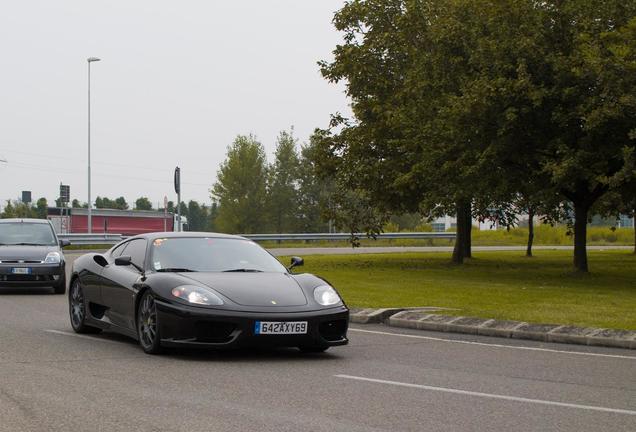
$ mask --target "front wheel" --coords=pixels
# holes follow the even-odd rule
[[[158,322],[157,308],[152,294],[147,290],[140,301],[137,316],[137,329],[139,341],[142,348],[147,354],[157,354],[162,351]]]
[[[71,325],[73,329],[76,333],[97,333],[101,332],[101,329],[90,326],[85,323],[86,319],[86,303],[81,284],[79,279],[75,279],[71,285],[69,295],[69,309]]]

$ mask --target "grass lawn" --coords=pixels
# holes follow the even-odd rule
[[[535,258],[525,258],[521,252],[478,252],[462,266],[451,265],[449,253],[423,253],[307,256],[305,268],[299,270],[317,274],[330,281],[339,291],[350,307],[399,307],[434,306],[460,309],[443,313],[457,315],[516,320],[539,323],[563,324],[636,330],[636,255],[628,251],[589,251],[591,274],[583,275],[572,272],[572,251],[537,251]],[[285,265],[290,258],[280,258]]]

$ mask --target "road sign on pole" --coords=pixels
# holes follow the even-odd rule
[[[175,191],[177,194],[177,226],[175,231],[181,232],[181,218],[180,205],[181,201],[180,197],[181,193],[180,182],[180,169],[178,166],[175,168],[174,179],[174,183]]]
[[[70,202],[70,186],[68,185],[60,184],[60,201],[65,204],[69,202]]]

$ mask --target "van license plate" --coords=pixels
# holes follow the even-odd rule
[[[12,268],[12,274],[19,274],[26,275],[31,274],[31,268]]]

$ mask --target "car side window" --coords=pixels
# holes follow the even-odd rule
[[[114,258],[116,258],[122,255],[122,254],[128,245],[130,243],[128,242],[124,243],[123,243],[112,250],[111,255]]]
[[[125,256],[131,256],[131,261],[139,267],[144,268],[144,264],[146,252],[146,239],[134,239],[136,240],[131,240],[125,250]]]

